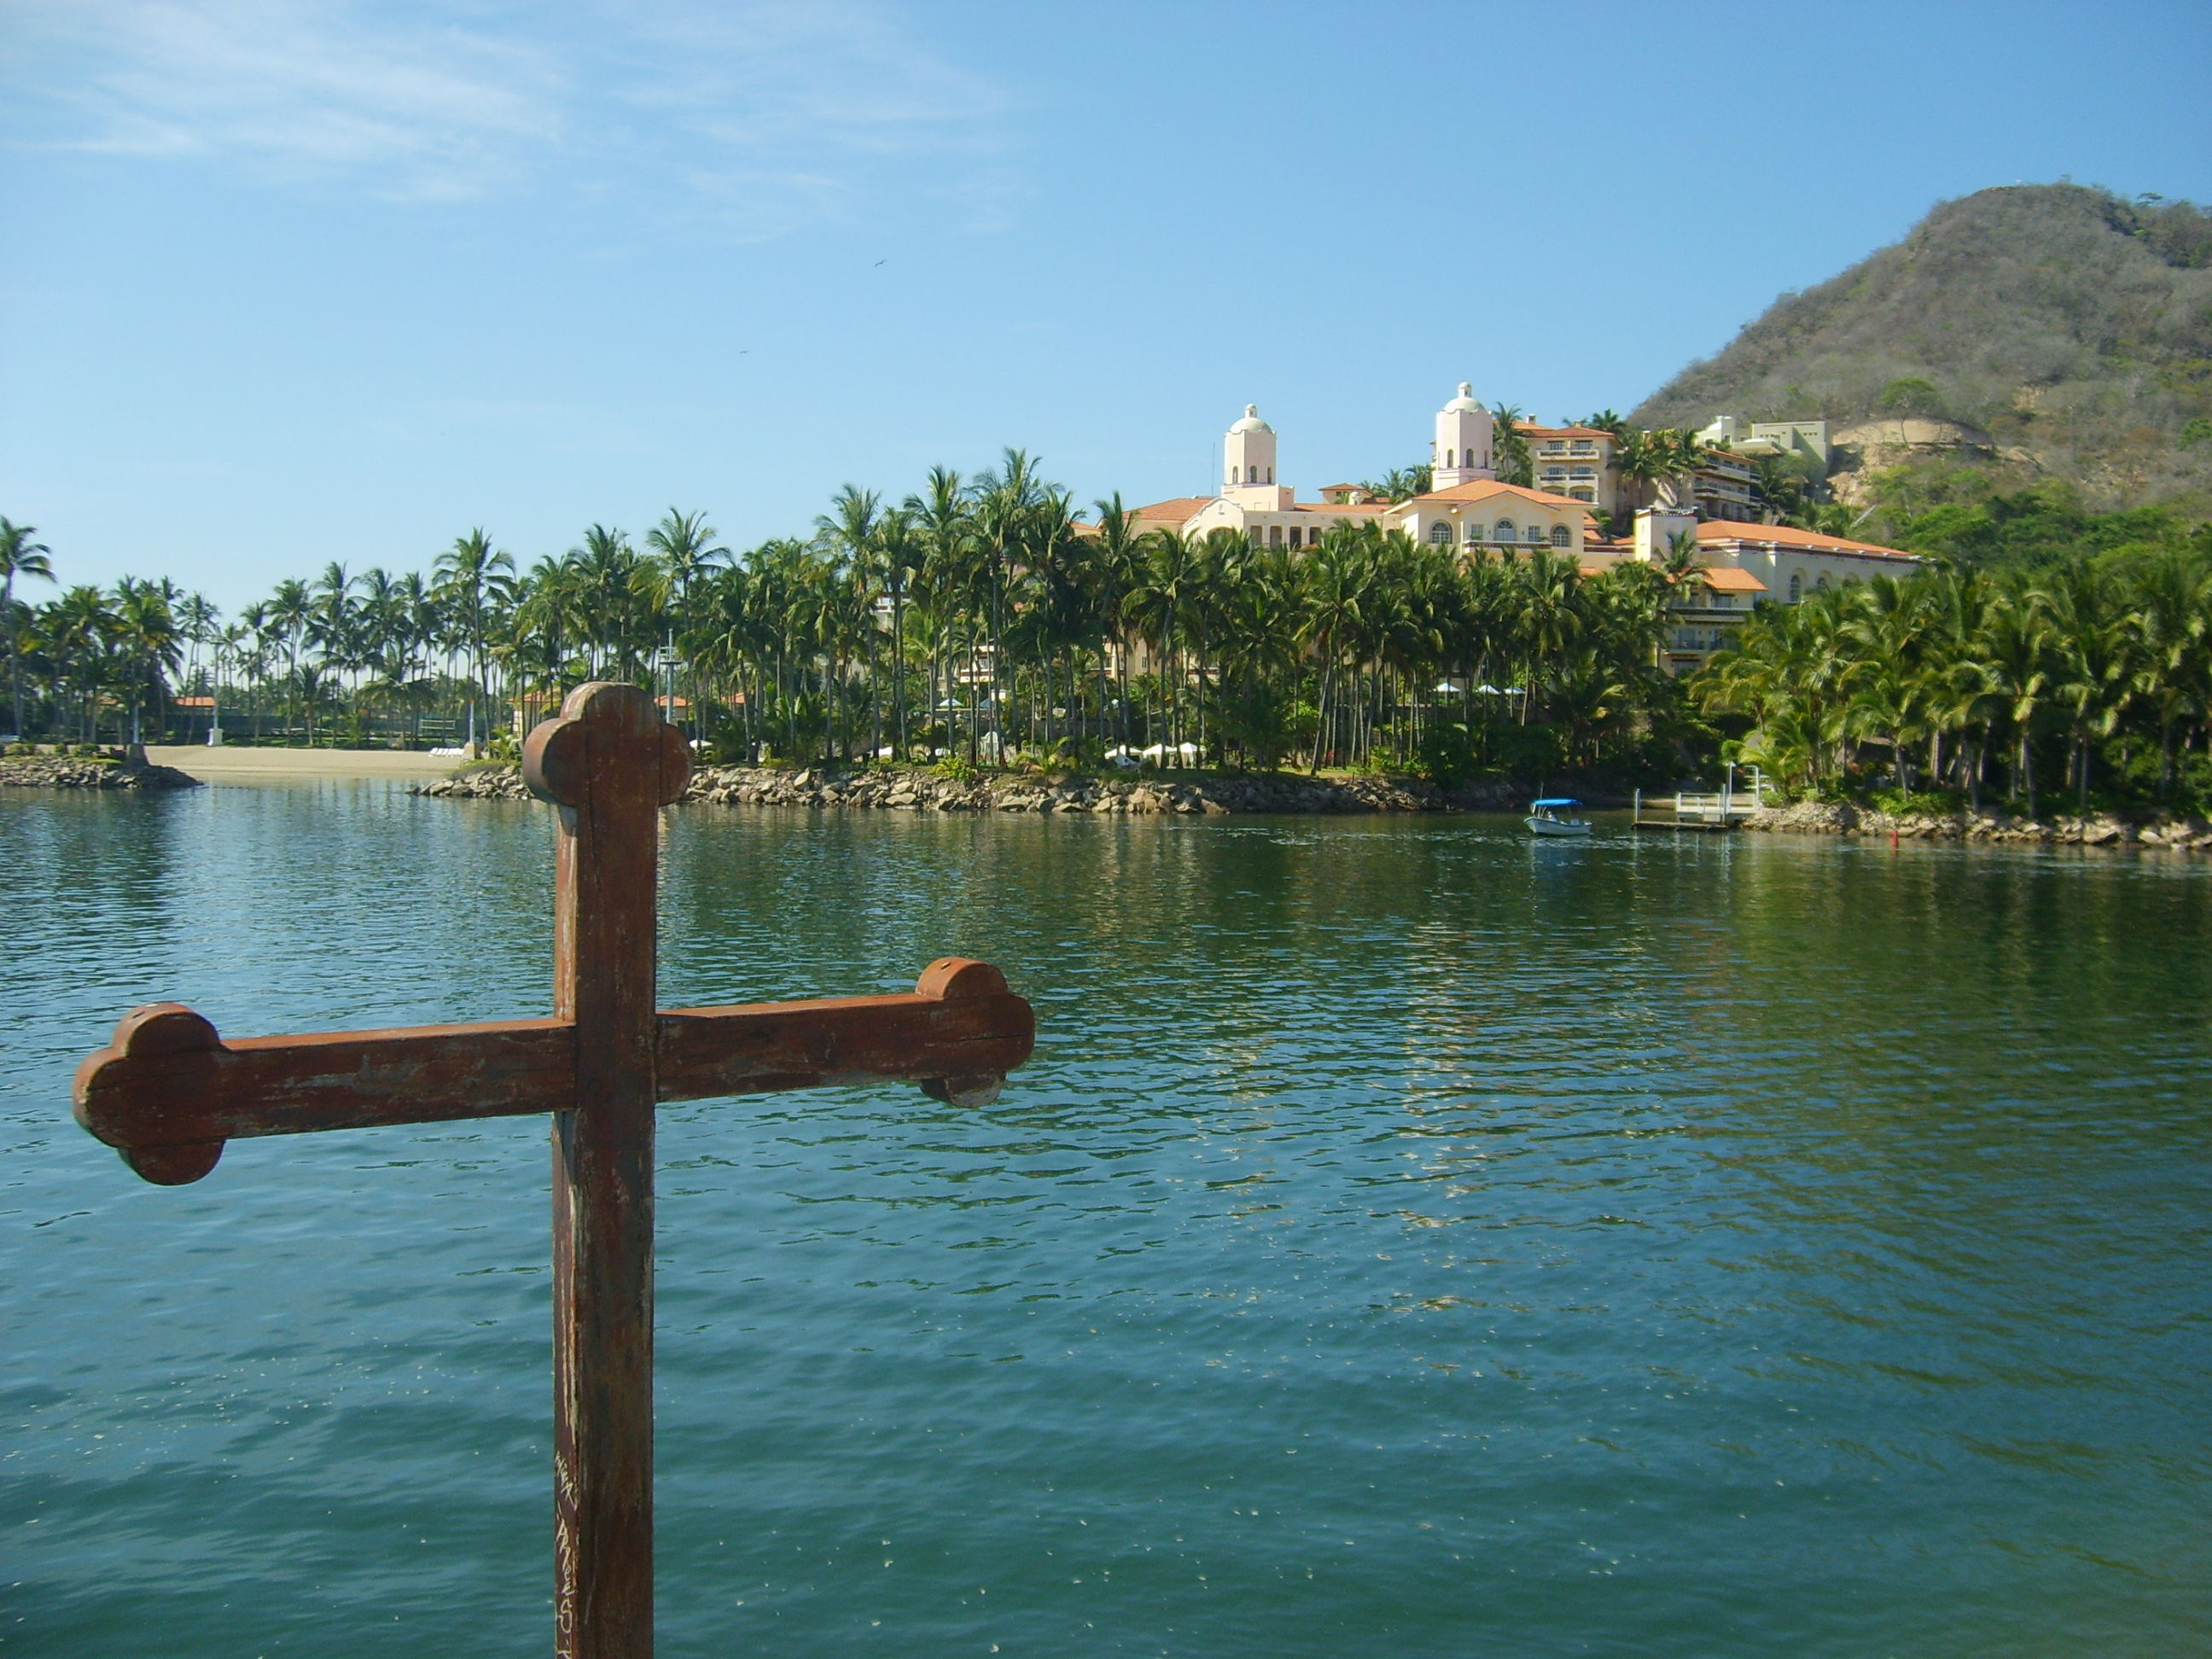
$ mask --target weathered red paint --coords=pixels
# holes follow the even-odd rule
[[[190,1008],[167,1002],[134,1009],[77,1071],[74,1093],[76,1120],[151,1182],[180,1185],[210,1173],[229,1139],[548,1111],[553,1113],[556,1653],[577,1659],[647,1659],[652,1650],[652,1296],[653,1107],[657,1102],[890,1079],[915,1081],[940,1100],[981,1104],[1032,1050],[1035,1016],[989,964],[950,957],[930,964],[911,994],[657,1011],[654,983],[658,811],[681,793],[690,767],[684,740],[636,688],[598,683],[578,689],[526,744],[524,773],[532,790],[558,807],[554,1018],[229,1040]]]

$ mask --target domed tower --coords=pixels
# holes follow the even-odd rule
[[[1492,453],[1492,419],[1489,412],[1471,396],[1471,383],[1461,382],[1456,395],[1437,413],[1432,459],[1434,486],[1438,489],[1495,478]]]
[[[1230,427],[1224,441],[1224,481],[1227,487],[1273,487],[1276,460],[1277,437],[1273,428],[1259,416],[1255,404],[1248,404],[1243,416]]]
[[[1223,499],[1247,510],[1276,511],[1288,509],[1294,497],[1294,491],[1274,482],[1277,439],[1273,429],[1258,416],[1256,405],[1247,404],[1243,417],[1235,422],[1225,435]]]

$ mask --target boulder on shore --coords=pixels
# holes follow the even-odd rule
[[[1763,809],[1744,819],[1741,827],[1751,831],[1782,834],[1819,834],[1909,839],[2108,846],[2136,845],[2188,850],[2212,847],[2212,827],[2197,817],[2156,812],[2130,819],[2108,814],[2069,815],[2046,820],[2013,816],[1997,809],[1895,815],[1849,803],[1802,802],[1784,807]]]
[[[920,811],[1208,816],[1255,813],[1346,813],[1510,809],[1522,793],[1508,786],[1485,785],[1449,793],[1418,780],[1380,778],[1316,779],[1282,774],[1191,779],[1012,776],[965,781],[918,769],[874,769],[848,775],[812,768],[704,767],[693,775],[684,800],[731,805],[905,809]],[[453,799],[528,799],[518,768],[477,768],[415,790],[422,796]]]
[[[0,757],[0,787],[116,790],[165,790],[201,787],[202,781],[175,769],[139,762],[52,755]]]

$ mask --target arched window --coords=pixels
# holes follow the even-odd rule
[[[1248,477],[1248,482],[1256,483],[1258,480],[1258,468],[1255,465],[1248,465],[1247,471]]]
[[[1446,453],[1444,465],[1448,469],[1455,468],[1455,463],[1454,458],[1455,451],[1448,447]]]
[[[1565,548],[1571,544],[1571,533],[1565,526],[1554,526],[1552,529],[1550,538],[1552,544],[1554,547]]]
[[[1273,478],[1272,467],[1267,470],[1266,483],[1272,485]]]
[[[1825,591],[1829,588],[1830,581],[1828,574],[1824,572],[1817,579],[1816,586],[1819,590]]]
[[[1793,572],[1790,579],[1788,593],[1790,603],[1794,605],[1799,602],[1802,595],[1802,574]]]
[[[1493,540],[1501,543],[1511,543],[1516,538],[1516,526],[1510,520],[1501,519],[1497,522],[1493,533]]]
[[[1432,544],[1443,545],[1449,543],[1452,538],[1452,526],[1448,520],[1439,520],[1431,526],[1429,535],[1429,539]]]

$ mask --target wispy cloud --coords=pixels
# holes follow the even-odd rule
[[[964,216],[985,218],[1005,192],[1004,95],[987,79],[934,52],[897,12],[860,0],[642,9],[611,4],[367,6],[343,0],[15,0],[11,76],[19,88],[13,142],[155,160],[199,160],[245,166],[270,179],[332,182],[400,199],[452,200],[544,180],[714,213],[740,235],[773,234],[808,221],[850,214],[894,177],[964,204]]]

